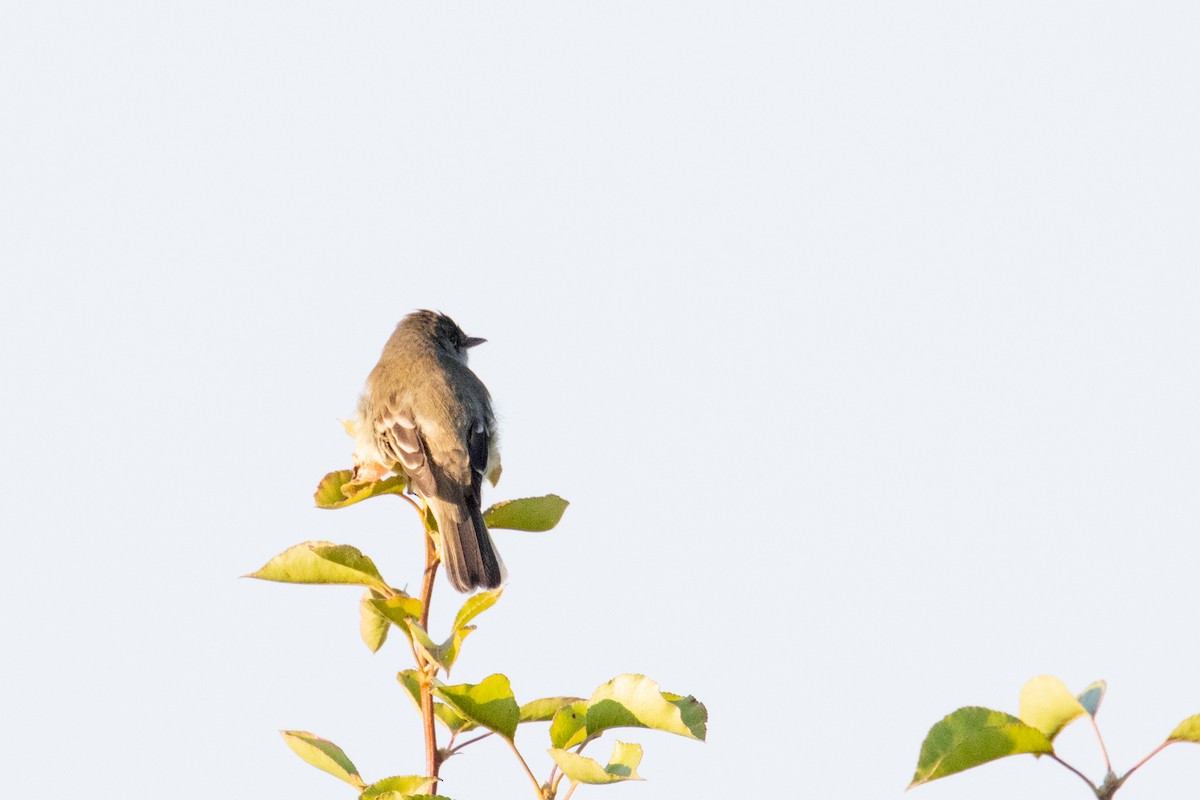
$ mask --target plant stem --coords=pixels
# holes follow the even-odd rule
[[[437,746],[434,707],[431,684],[436,671],[420,653],[416,651],[418,667],[422,674],[420,689],[420,701],[424,732],[427,776],[435,778],[429,792],[436,794],[440,761]],[[424,538],[425,544],[426,565],[422,581],[420,625],[427,630],[434,581],[439,563],[430,532],[426,529]]]
[[[508,743],[510,747],[521,763],[526,773],[533,784],[538,798],[544,798],[545,796],[541,785],[537,780],[527,763],[516,747],[514,740],[505,738],[504,740]]]
[[[1118,779],[1118,786],[1123,784],[1132,774],[1135,771],[1170,744],[1173,742],[1168,740],[1157,747],[1140,761],[1132,767],[1122,776]]]
[[[1048,757],[1060,764],[1075,774],[1083,780],[1093,792],[1099,796],[1097,787],[1082,773],[1077,769],[1064,761],[1051,752]]]
[[[425,537],[426,565],[423,576],[421,595],[422,607],[419,622],[423,629],[428,630],[428,625],[431,597],[436,573],[440,562],[437,556],[433,541],[427,530]]]
[[[1113,771],[1109,755],[1094,716],[1089,715],[1092,726],[1095,732],[1103,754],[1108,774],[1112,774]]]
[[[569,800],[575,789],[578,784],[576,782],[572,781],[567,791],[563,796],[562,800]]]
[[[455,753],[469,745],[491,736],[492,732],[490,731],[481,735],[468,740],[461,743],[456,746],[450,746],[450,753]],[[450,744],[453,745],[453,737]]]

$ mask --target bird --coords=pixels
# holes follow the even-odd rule
[[[487,388],[468,366],[468,350],[487,340],[468,336],[448,315],[425,309],[410,313],[399,322],[368,377],[359,400],[355,422],[355,479],[368,480],[398,469],[409,479],[409,491],[423,498],[432,512],[441,538],[442,559],[450,582],[458,592],[497,588],[506,581],[506,571],[488,530],[482,514],[482,483],[485,476],[494,486],[501,472],[497,425]]]

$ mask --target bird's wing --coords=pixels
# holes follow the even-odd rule
[[[468,431],[467,442],[471,475],[471,486],[472,498],[476,506],[481,506],[482,482],[488,463],[491,432],[486,422],[482,420],[476,420],[471,423]]]
[[[436,495],[436,485],[426,444],[410,408],[389,404],[375,424],[381,443],[389,456],[402,467],[413,488],[426,497]]]

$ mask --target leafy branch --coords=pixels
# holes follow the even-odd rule
[[[1060,679],[1044,675],[1031,679],[1021,691],[1019,717],[981,707],[962,707],[933,726],[923,742],[915,775],[909,788],[1008,756],[1020,754],[1045,755],[1081,779],[1099,800],[1110,800],[1134,772],[1169,745],[1178,742],[1200,743],[1200,715],[1189,717],[1174,729],[1164,742],[1120,776],[1114,772],[1096,718],[1107,687],[1104,681],[1093,682],[1078,695],[1073,695]],[[1065,726],[1085,715],[1089,718],[1105,761],[1106,773],[1102,781],[1096,782],[1054,753],[1053,741]]]
[[[358,607],[361,638],[373,653],[380,650],[393,627],[399,629],[408,643],[414,666],[398,672],[398,682],[420,713],[424,744],[425,775],[398,775],[367,783],[344,751],[334,743],[304,731],[282,731],[285,741],[301,759],[355,787],[361,800],[394,800],[442,798],[436,793],[442,767],[448,758],[485,739],[500,738],[509,746],[540,800],[555,800],[564,776],[571,783],[562,797],[569,798],[580,784],[600,785],[642,779],[637,772],[642,756],[641,745],[616,741],[607,765],[582,755],[583,748],[614,728],[646,728],[702,740],[706,737],[707,710],[696,698],[662,692],[656,683],[642,675],[623,674],[597,688],[588,699],[570,696],[544,697],[519,705],[506,675],[495,673],[475,683],[447,684],[440,677],[449,674],[477,617],[499,601],[504,589],[479,592],[464,600],[445,639],[436,642],[429,632],[429,613],[440,557],[436,520],[421,498],[411,496],[403,474],[369,482],[357,481],[351,469],[329,473],[318,485],[314,498],[319,508],[340,509],[371,498],[392,495],[402,498],[417,514],[422,524],[425,561],[419,598],[389,585],[370,558],[352,546],[319,541],[301,543],[284,551],[247,577],[287,583],[359,585],[365,590]],[[546,532],[556,527],[568,504],[556,495],[501,501],[483,512],[487,527]],[[527,758],[516,748],[515,735],[520,724],[548,722],[551,765],[548,780],[539,782]],[[449,733],[445,748],[438,747],[438,725]],[[478,732],[460,743],[459,735]]]

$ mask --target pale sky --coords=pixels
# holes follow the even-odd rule
[[[421,543],[410,511],[387,498],[338,512],[314,510],[311,493],[321,475],[349,465],[352,444],[340,428],[395,321],[413,308],[440,308],[487,342],[471,356],[500,413],[505,476],[485,501],[556,492],[573,503],[555,533],[495,533],[511,577],[505,598],[479,620],[452,677],[468,683],[504,671],[519,698],[583,693],[622,672],[641,672],[709,707],[707,744],[639,730],[606,736],[644,744],[643,783],[579,789],[574,798],[790,797],[901,798],[928,727],[961,705],[1016,711],[1021,684],[1047,672],[1078,690],[1099,677],[1110,682],[1099,720],[1118,771],[1131,766],[1200,706],[1196,606],[1200,516],[1200,7],[1193,3],[783,3],[10,2],[0,22],[0,333],[5,569],[0,795],[324,800],[354,792],[295,758],[275,731],[304,728],[340,743],[368,779],[422,771],[420,720],[393,678],[410,658],[396,637],[374,656],[358,640],[356,588],[284,586],[237,579],[291,544],[321,538],[360,546],[394,584],[417,583]],[[912,790],[914,800],[1089,797],[1062,767],[1023,755]],[[485,741],[445,766],[441,791],[459,800],[531,797],[526,777],[503,746]],[[1200,783],[1200,748],[1178,744],[1147,765],[1119,796],[1177,799]],[[1060,753],[1098,779],[1100,758],[1084,724],[1060,737]],[[540,776],[549,771],[544,725],[518,736]],[[441,584],[433,626],[446,625],[460,601]]]

